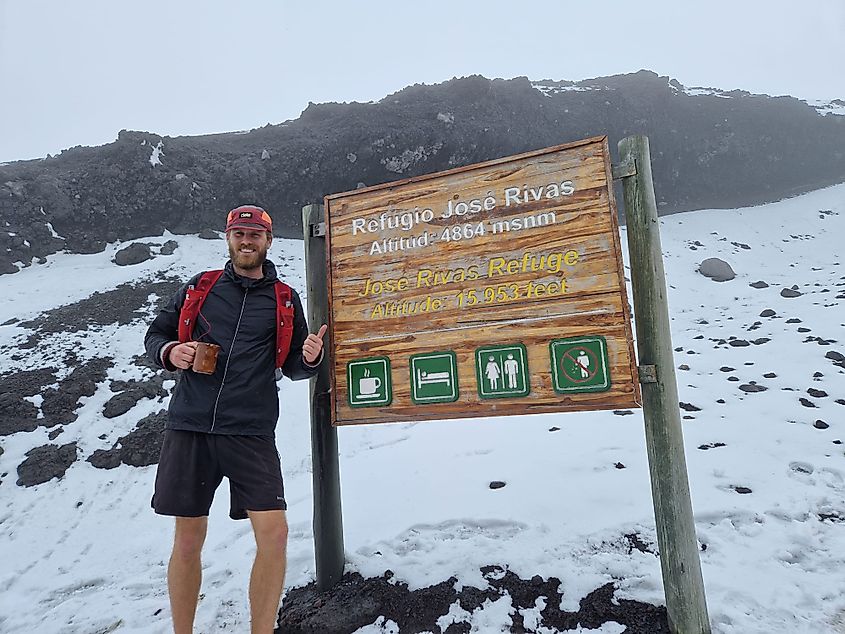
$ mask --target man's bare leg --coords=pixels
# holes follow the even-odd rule
[[[275,627],[286,569],[286,550],[288,529],[285,512],[280,510],[269,511],[248,511],[255,537],[257,549],[250,580],[249,591],[251,614],[251,634],[272,634]]]
[[[168,565],[168,583],[174,634],[192,634],[201,583],[201,552],[207,529],[207,517],[176,517],[173,551]]]

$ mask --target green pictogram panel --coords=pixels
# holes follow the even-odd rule
[[[410,371],[411,399],[415,404],[444,403],[456,401],[459,395],[458,388],[457,365],[456,355],[452,350],[413,355],[410,358]]]
[[[347,367],[348,399],[351,407],[368,407],[389,405],[392,400],[392,389],[390,367],[390,360],[386,357],[371,357],[348,362]]]
[[[527,396],[530,391],[530,382],[527,361],[527,354],[525,346],[520,343],[506,345],[486,346],[475,349],[475,361],[478,392],[481,399],[489,399]]]
[[[555,392],[563,394],[606,391],[610,389],[610,369],[605,338],[601,336],[585,336],[551,341],[550,348],[553,385]]]

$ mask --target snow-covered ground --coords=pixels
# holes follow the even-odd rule
[[[845,453],[845,371],[824,354],[845,349],[845,184],[763,207],[678,214],[661,219],[680,399],[700,410],[683,409],[686,452],[708,604],[714,634],[819,634],[845,632]],[[616,583],[618,597],[664,603],[659,561],[653,554],[630,549],[625,534],[656,542],[641,411],[628,415],[603,412],[352,427],[339,429],[347,569],[380,576],[387,568],[413,589],[456,576],[461,584],[485,586],[479,567],[496,563],[527,579],[534,575],[562,579],[563,609],[577,610],[580,597],[607,582]],[[103,404],[112,396],[106,381],[87,399],[56,442],[78,441],[80,456],[63,478],[28,488],[15,485],[17,468],[30,448],[49,443],[45,427],[0,438],[0,563],[0,633],[164,633],[170,630],[165,578],[173,521],[154,514],[148,506],[156,467],[96,469],[83,460],[97,449],[107,449],[143,417],[164,407],[161,401],[146,398],[126,414],[111,420],[102,417]],[[163,236],[147,242],[179,241],[176,253],[127,268],[110,263],[118,244],[95,256],[59,254],[13,275],[0,276],[0,323],[38,316],[41,312],[161,271],[184,278],[223,260],[223,243],[189,236]],[[246,587],[254,543],[248,523],[228,520],[225,483],[212,509],[204,559],[204,586],[197,618],[198,632],[244,632],[248,623]],[[300,586],[314,579],[310,444],[306,383],[283,382],[277,440],[283,461],[290,527],[288,585]],[[126,326],[97,327],[72,335],[50,335],[56,347],[75,350],[81,360],[108,353],[118,361],[108,379],[144,378],[141,369],[129,361],[142,350],[145,319]],[[302,242],[277,240],[270,251],[273,260],[287,259],[283,274],[297,288],[303,289]],[[476,632],[506,632],[511,619],[505,601],[466,616]],[[696,272],[699,262],[717,256],[729,262],[738,276],[719,284]],[[50,363],[40,346],[18,359],[0,358],[0,374]],[[19,324],[0,325],[0,348],[23,343],[28,332]],[[381,621],[360,632],[396,632],[393,623]],[[619,634],[621,626],[608,623],[592,633]],[[753,382],[768,389],[749,393],[738,388]],[[795,286],[801,296],[783,297],[780,290]],[[729,345],[732,338],[754,342],[747,346]],[[507,485],[491,490],[494,479]]]

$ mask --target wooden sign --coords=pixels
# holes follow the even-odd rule
[[[641,406],[606,136],[326,197],[332,372],[332,423],[338,425],[622,408]]]

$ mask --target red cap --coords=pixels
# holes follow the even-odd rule
[[[272,232],[272,220],[268,213],[262,208],[252,205],[244,205],[234,209],[228,213],[225,232],[235,229],[258,229]]]

